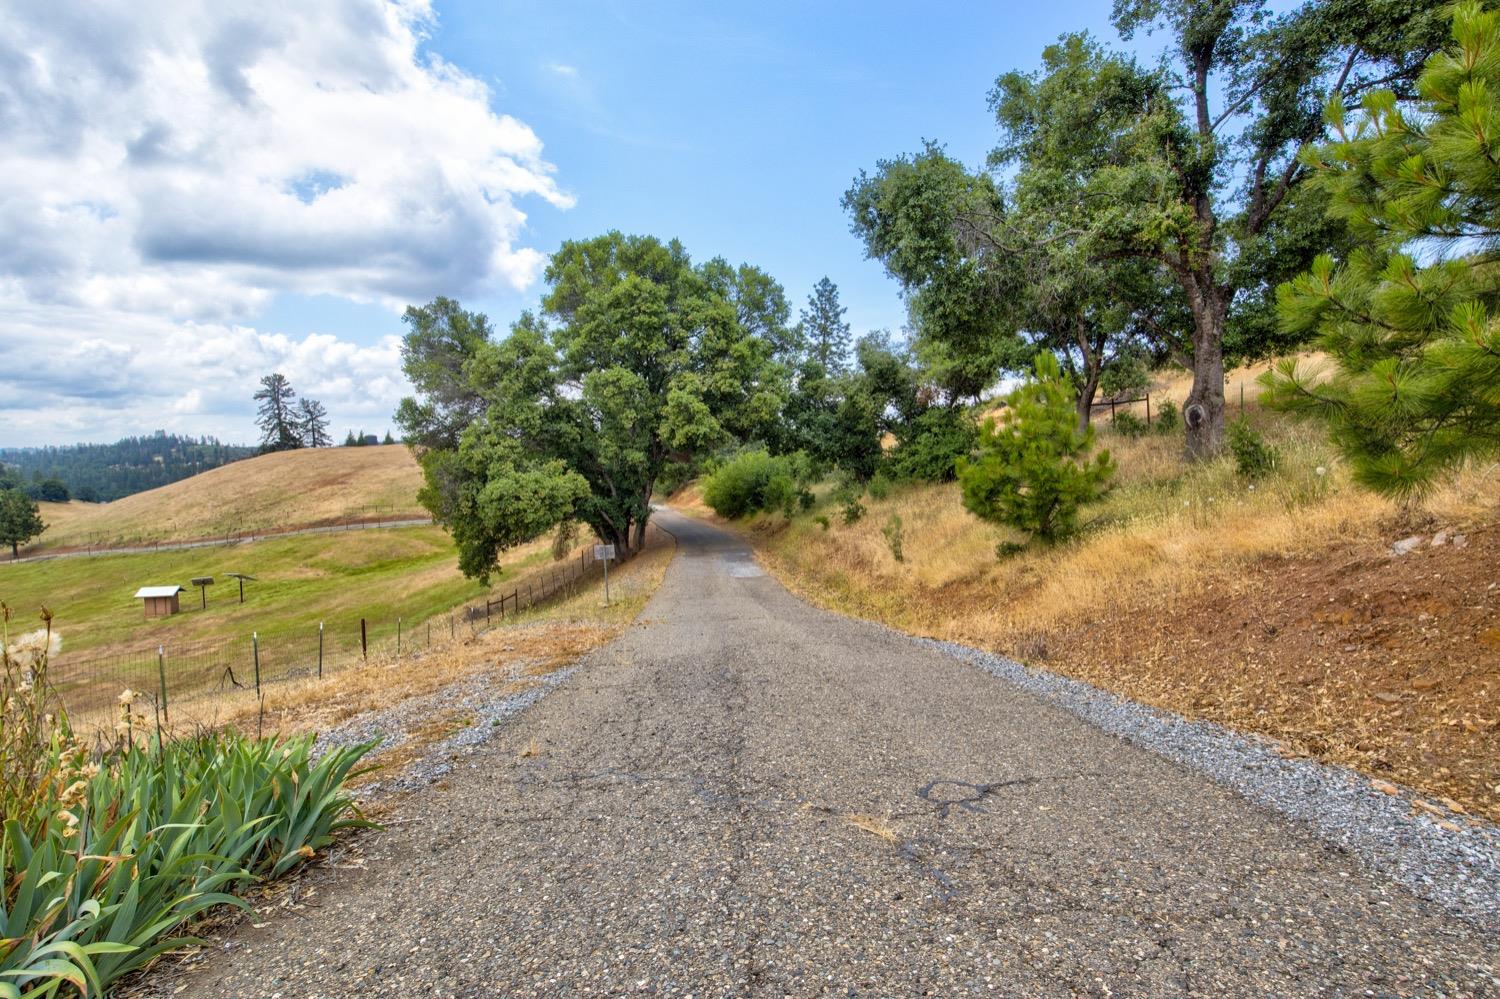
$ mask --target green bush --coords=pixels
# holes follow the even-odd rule
[[[1118,412],[1113,421],[1113,427],[1114,431],[1124,437],[1133,439],[1141,437],[1150,432],[1150,426],[1140,417],[1131,412]]]
[[[799,506],[807,503],[801,496],[805,491],[804,484],[810,472],[807,460],[801,454],[774,456],[762,450],[744,451],[724,462],[705,479],[703,493],[704,502],[720,516],[735,519],[762,511],[780,511],[790,517]]]
[[[822,531],[827,532],[830,528],[831,523],[828,516],[820,514],[813,518],[814,522],[818,524]]]
[[[1263,437],[1243,418],[1229,423],[1227,436],[1230,450],[1234,458],[1238,474],[1247,479],[1259,479],[1272,471],[1276,466],[1278,457],[1277,451],[1265,442]]]
[[[833,499],[840,506],[842,522],[848,527],[856,523],[866,514],[866,508],[861,501],[862,491],[857,483],[847,482],[836,490]]]
[[[1154,428],[1156,433],[1161,436],[1169,436],[1181,429],[1181,416],[1176,403],[1169,399],[1162,402],[1159,407]]]
[[[891,492],[892,484],[890,477],[882,471],[876,473],[867,484],[867,490],[872,500],[882,501],[888,498]]]
[[[882,529],[882,533],[886,540],[894,560],[899,563],[904,561],[904,552],[903,548],[904,534],[902,519],[899,515],[892,514]]]
[[[932,481],[950,481],[956,476],[956,460],[972,451],[978,439],[978,426],[967,412],[959,408],[933,407],[922,413],[901,430],[897,447],[892,451],[887,463],[890,476],[899,480]]]
[[[1003,424],[988,419],[981,430],[977,458],[958,461],[958,475],[965,507],[982,519],[1015,527],[1050,543],[1076,531],[1078,508],[1099,498],[1106,490],[1114,468],[1107,450],[1087,458],[1095,437],[1093,426],[1079,432],[1071,382],[1061,372],[1055,357],[1045,351],[1036,357],[1033,377],[1008,395]]]

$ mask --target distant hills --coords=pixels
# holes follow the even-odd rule
[[[212,437],[193,438],[158,431],[152,435],[127,437],[111,444],[82,444],[28,448],[0,448],[0,463],[17,473],[26,485],[54,479],[64,484],[72,498],[93,502],[106,502],[169,484],[258,454],[257,447],[225,444]]]
[[[74,502],[62,503],[40,502],[41,513],[49,528],[32,548],[32,554],[62,548],[134,546],[156,542],[176,542],[340,524],[416,518],[428,515],[416,498],[423,483],[421,468],[404,445],[302,449],[265,454],[103,505]]]

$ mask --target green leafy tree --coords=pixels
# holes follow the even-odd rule
[[[844,318],[847,309],[840,304],[837,286],[825,275],[816,284],[800,317],[802,334],[808,355],[831,375],[840,375],[848,370],[851,335],[850,325]]]
[[[42,521],[37,503],[18,488],[11,488],[0,491],[0,543],[10,544],[13,558],[19,557],[19,546],[27,543],[41,534],[48,526]]]
[[[1456,8],[1452,49],[1432,56],[1418,83],[1420,98],[1405,107],[1393,91],[1377,91],[1364,98],[1364,113],[1351,123],[1337,99],[1328,110],[1336,141],[1310,152],[1306,161],[1328,193],[1332,210],[1347,223],[1361,246],[1341,264],[1320,256],[1309,272],[1279,289],[1282,315],[1289,330],[1317,334],[1317,345],[1335,365],[1326,381],[1288,360],[1266,375],[1266,401],[1274,407],[1322,416],[1360,483],[1403,500],[1426,492],[1442,474],[1467,459],[1500,453],[1500,327],[1494,313],[1500,302],[1500,153],[1500,15],[1468,2]]]
[[[1371,3],[1307,3],[1278,14],[1263,0],[1116,0],[1112,19],[1124,38],[1162,28],[1171,37],[1161,70],[1144,70],[1125,58],[1103,52],[1084,36],[1067,36],[1047,50],[1040,75],[1006,74],[991,97],[1004,136],[994,159],[1067,175],[1076,129],[1100,110],[1099,96],[1112,92],[1137,102],[1108,132],[1110,154],[1086,171],[1079,194],[1055,205],[1069,230],[1092,258],[1136,257],[1160,269],[1176,283],[1192,326],[1179,352],[1195,376],[1184,410],[1189,457],[1216,455],[1223,446],[1226,330],[1239,309],[1264,322],[1264,302],[1274,281],[1340,237],[1328,228],[1320,200],[1304,186],[1312,171],[1297,154],[1323,135],[1322,106],[1331,97],[1350,98],[1382,82],[1410,83],[1424,51],[1431,51],[1443,6],[1438,0]]]
[[[261,431],[261,447],[263,451],[279,451],[299,448],[303,445],[299,429],[295,394],[288,380],[281,373],[271,373],[260,380],[261,388],[252,396],[258,403],[257,424]]]
[[[1132,105],[1128,95],[1099,100],[1107,107],[1068,131],[1067,171],[1049,164],[1024,164],[1008,188],[987,173],[972,174],[932,143],[918,155],[880,162],[874,177],[862,173],[843,199],[855,232],[864,240],[868,255],[881,260],[908,292],[919,355],[932,362],[934,375],[955,400],[972,396],[997,381],[1000,370],[1024,370],[1037,350],[1052,351],[1077,388],[1076,411],[1080,426],[1087,425],[1101,376],[1120,349],[1143,335],[1142,308],[1157,307],[1160,297],[1151,268],[1129,258],[1091,255],[1090,245],[1077,240],[1066,213],[1058,206],[1080,198],[1079,181],[1088,163],[1101,163],[1109,153],[1110,126]]]
[[[1107,489],[1114,467],[1107,449],[1089,457],[1094,439],[1094,427],[1079,428],[1075,417],[1073,388],[1052,354],[1038,354],[1031,379],[1010,393],[1001,420],[988,419],[981,429],[976,458],[958,460],[957,473],[965,507],[981,519],[1014,527],[1052,544],[1076,531],[1079,508],[1100,498]]]
[[[666,464],[743,440],[762,439],[779,420],[786,394],[784,368],[773,361],[774,344],[743,325],[736,301],[725,293],[718,265],[695,267],[681,244],[614,232],[593,239],[566,242],[548,264],[541,315],[523,314],[503,340],[482,336],[429,338],[419,327],[407,335],[404,365],[420,397],[403,401],[396,420],[422,461],[426,482],[421,499],[455,537],[464,573],[486,579],[506,549],[539,536],[565,519],[576,519],[627,554],[643,544],[656,482]],[[426,372],[437,370],[434,354],[463,384],[428,392]],[[481,316],[464,314],[471,332],[487,325]]]

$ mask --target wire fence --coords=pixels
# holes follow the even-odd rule
[[[142,703],[165,725],[243,725],[246,719],[257,720],[267,687],[293,680],[312,679],[373,662],[388,662],[468,639],[556,599],[572,597],[605,575],[607,564],[595,557],[595,546],[587,545],[579,552],[496,589],[482,598],[427,617],[368,617],[353,613],[305,627],[259,630],[231,638],[174,642],[100,656],[60,655],[51,660],[50,677],[65,711],[78,732],[111,727],[120,715],[120,699],[128,690],[139,708]],[[647,547],[660,544],[667,535],[652,524],[647,533]]]

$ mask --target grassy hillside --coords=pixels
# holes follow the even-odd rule
[[[1420,507],[1408,510],[1355,488],[1317,428],[1258,411],[1247,390],[1247,416],[1281,453],[1277,472],[1256,483],[1239,478],[1230,458],[1192,467],[1182,460],[1180,435],[1124,439],[1101,420],[1100,443],[1112,449],[1119,467],[1116,489],[1084,516],[1093,520],[1082,536],[1053,550],[1034,546],[1001,559],[996,545],[1024,539],[968,515],[954,484],[899,487],[883,500],[864,497],[868,513],[848,526],[828,502],[790,522],[773,515],[745,524],[760,539],[763,556],[785,581],[814,601],[920,633],[998,650],[1170,709],[1274,736],[1297,748],[1440,793],[1500,816],[1500,727],[1492,707],[1500,693],[1500,535],[1496,529],[1500,469],[1492,465],[1470,469]],[[1183,399],[1186,379],[1163,379],[1152,397]],[[1422,550],[1400,557],[1390,555],[1392,541],[1421,534]],[[1430,546],[1433,535],[1442,530],[1465,533],[1466,547]],[[885,533],[900,517],[904,561],[896,561]],[[1238,410],[1238,381],[1255,374],[1236,371],[1228,392]],[[678,498],[678,505],[704,512],[691,490]]]
[[[321,619],[347,630],[362,616],[392,627],[398,614],[410,622],[420,620],[484,593],[482,586],[460,576],[454,547],[444,531],[434,526],[321,535],[303,535],[221,547],[63,559],[0,567],[0,599],[16,611],[17,624],[29,629],[37,608],[45,605],[54,613],[65,656],[248,635],[316,626]],[[182,595],[182,614],[148,621],[133,593],[142,585],[187,584],[191,576],[216,576],[216,584],[208,588],[208,608],[201,611],[196,587]],[[536,543],[507,557],[505,578],[538,561],[549,558],[545,543]],[[257,578],[247,585],[246,602],[239,605],[237,586],[224,572],[244,572]]]
[[[43,518],[50,526],[30,552],[89,546],[119,547],[161,541],[189,540],[357,520],[426,515],[416,500],[422,473],[405,445],[371,447],[311,449],[269,454],[233,463],[172,484],[105,504],[41,503]]]

